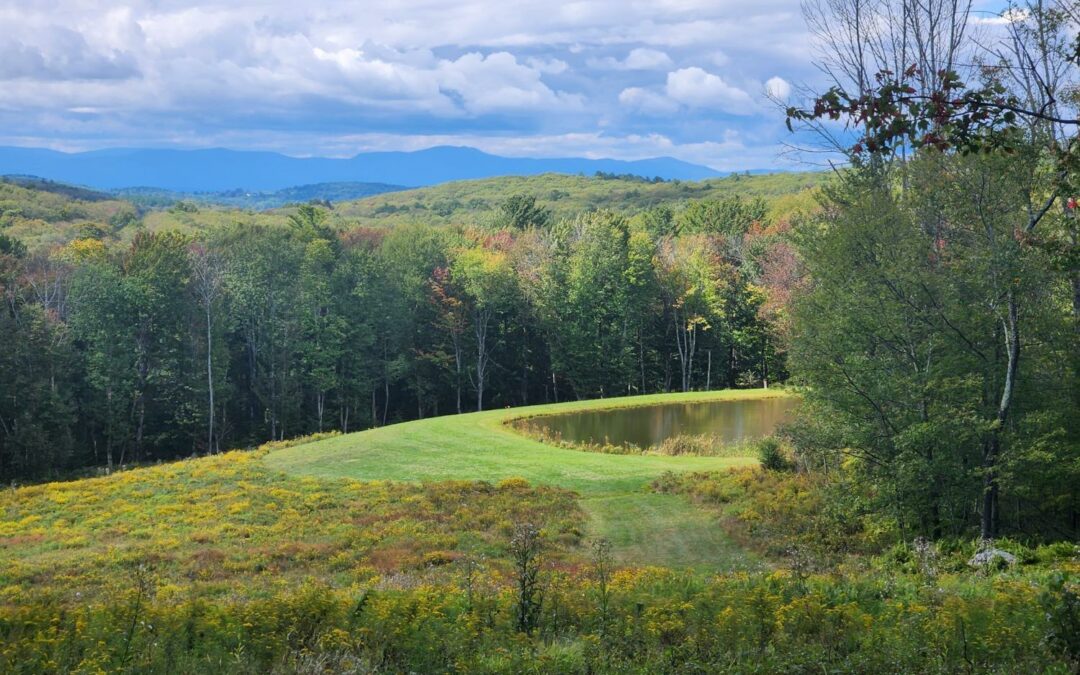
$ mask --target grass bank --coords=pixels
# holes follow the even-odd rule
[[[791,395],[779,390],[734,390],[713,392],[650,395],[544,405],[433,418],[383,427],[269,453],[263,461],[271,468],[298,475],[418,482],[456,479],[496,481],[519,476],[535,484],[548,484],[576,491],[589,518],[589,536],[609,538],[619,562],[641,565],[647,564],[721,571],[758,566],[757,558],[738,547],[713,524],[710,516],[679,495],[656,494],[649,489],[650,482],[665,472],[711,471],[756,463],[754,457],[712,457],[633,455],[610,455],[549,446],[519,434],[505,423],[518,418],[586,410],[609,409],[672,403],[747,400]]]

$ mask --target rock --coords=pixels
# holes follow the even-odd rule
[[[979,551],[967,562],[970,566],[979,568],[994,565],[999,559],[1007,565],[1014,565],[1017,561],[1016,556],[1006,551],[990,546]]]

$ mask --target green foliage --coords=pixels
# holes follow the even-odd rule
[[[787,454],[778,439],[770,437],[762,440],[758,443],[757,450],[757,456],[763,468],[770,471],[788,471],[792,469],[793,465]]]
[[[769,201],[769,219],[785,219],[795,212],[815,210],[814,191],[828,180],[828,175],[820,173],[792,173],[716,179],[699,182],[674,181],[647,183],[634,179],[589,177],[552,174],[520,177],[505,177],[448,183],[430,187],[385,194],[354,202],[336,205],[338,214],[363,225],[393,225],[411,222],[434,224],[498,223],[501,206],[516,195],[534,196],[539,206],[550,211],[550,221],[568,220],[591,210],[610,210],[627,216],[653,208],[667,206],[677,210],[694,201],[717,200],[738,196],[748,199],[759,197]]]
[[[676,221],[677,231],[684,234],[720,234],[730,236],[741,236],[746,234],[754,224],[763,222],[767,215],[766,202],[760,198],[745,201],[737,195],[719,200],[703,200],[690,203],[679,215]]]
[[[131,205],[101,194],[57,184],[5,179],[0,181],[0,228],[5,235],[19,238],[33,251],[69,241],[77,236],[81,228],[94,225],[111,232],[112,228],[107,224],[116,218],[125,219],[136,211]]]
[[[1,664],[7,672],[25,672],[135,669],[141,672],[307,671],[476,672],[725,672],[804,670],[947,673],[960,671],[1069,672],[1076,664],[1047,638],[1058,625],[1042,612],[1038,594],[1029,580],[944,579],[940,589],[929,589],[915,578],[800,576],[780,573],[702,579],[666,570],[648,569],[613,573],[603,611],[596,607],[596,581],[571,575],[553,576],[546,590],[553,603],[539,618],[533,638],[514,631],[516,598],[508,589],[488,586],[471,594],[448,583],[344,589],[317,582],[269,591],[261,597],[230,597],[214,603],[199,595],[171,600],[152,587],[141,602],[132,581],[118,582],[114,597],[67,608],[42,604],[0,608]]]
[[[666,225],[612,212],[593,212],[561,223],[540,195],[552,195],[566,209],[590,209],[574,196],[597,187],[613,198],[626,180],[547,176],[472,183],[469,195],[438,197],[449,213],[486,208],[469,226],[432,227],[414,223],[383,229],[359,228],[346,207],[329,211],[310,204],[270,213],[243,213],[190,202],[171,202],[174,208],[141,213],[130,205],[72,191],[39,191],[4,183],[12,198],[11,218],[72,219],[63,228],[40,225],[26,247],[6,257],[14,306],[38,305],[72,332],[75,369],[61,396],[78,412],[67,433],[77,446],[63,466],[24,461],[54,474],[93,465],[169,458],[331,428],[352,429],[451,410],[591,396],[759,384],[771,365],[782,380],[784,370],[761,337],[771,334],[757,310],[764,295],[751,288],[760,275],[759,257],[779,245],[762,227],[725,226],[732,234],[711,233],[695,244],[677,242],[675,222],[681,207],[654,210]],[[707,308],[688,323],[706,358],[680,356],[670,328],[681,325],[682,296],[663,295],[660,252],[689,251],[680,264],[702,279]],[[804,184],[774,178],[741,182],[737,190],[782,195]],[[675,195],[697,198],[697,186],[644,183],[664,200]],[[505,204],[517,225],[496,231],[491,204]],[[736,211],[757,203],[733,198],[718,202]],[[489,189],[507,190],[497,202],[479,196]],[[701,194],[728,194],[727,183],[718,183]],[[709,267],[721,256],[731,260],[718,274]],[[562,185],[534,193],[517,185]],[[13,242],[21,224],[3,235]]]
[[[517,194],[509,197],[499,206],[499,224],[504,227],[521,230],[533,227],[544,227],[549,224],[551,216],[548,209],[537,204],[536,197],[531,195]]]
[[[1070,293],[1066,278],[1049,263],[1044,252],[1017,233],[1037,195],[1017,189],[1039,161],[1037,156],[998,157],[930,155],[917,157],[902,169],[908,186],[898,193],[893,171],[866,171],[850,177],[832,196],[837,207],[795,231],[797,246],[813,285],[795,299],[791,364],[807,388],[808,405],[794,436],[805,465],[821,471],[850,460],[876,495],[878,509],[896,519],[899,528],[933,538],[968,535],[974,526],[1053,534],[1061,527],[1075,527],[1076,493],[1076,419],[1076,369],[1061,369],[1075,350],[1074,316],[1064,308]],[[989,493],[991,502],[1012,504],[1008,509],[982,505],[989,522],[973,520],[970,505]],[[1067,224],[1052,217],[1041,225],[1049,231]],[[1027,512],[1025,505],[1038,501],[1042,506]]]

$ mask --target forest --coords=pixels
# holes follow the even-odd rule
[[[6,349],[0,364],[0,378],[9,383],[0,406],[0,473],[6,480],[58,476],[76,469],[173,459],[332,429],[347,431],[432,415],[543,402],[654,392],[760,385],[785,378],[784,359],[766,286],[786,284],[791,256],[778,227],[768,223],[763,199],[734,197],[652,209],[627,217],[600,210],[557,221],[535,196],[509,195],[498,209],[500,222],[487,227],[411,226],[334,230],[322,206],[295,207],[282,226],[236,223],[193,235],[172,231],[136,233],[130,242],[104,240],[103,229],[89,226],[67,244],[31,251],[12,236],[0,235],[0,288],[6,301],[0,329]]]

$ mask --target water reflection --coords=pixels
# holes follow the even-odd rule
[[[797,399],[790,396],[764,399],[721,401],[699,403],[671,404],[597,411],[587,411],[534,418],[529,422],[566,441],[577,443],[612,444],[617,445],[631,444],[644,448],[656,445],[668,438],[680,435],[713,435],[728,443],[767,436],[781,423],[788,420],[791,412],[797,404]]]

